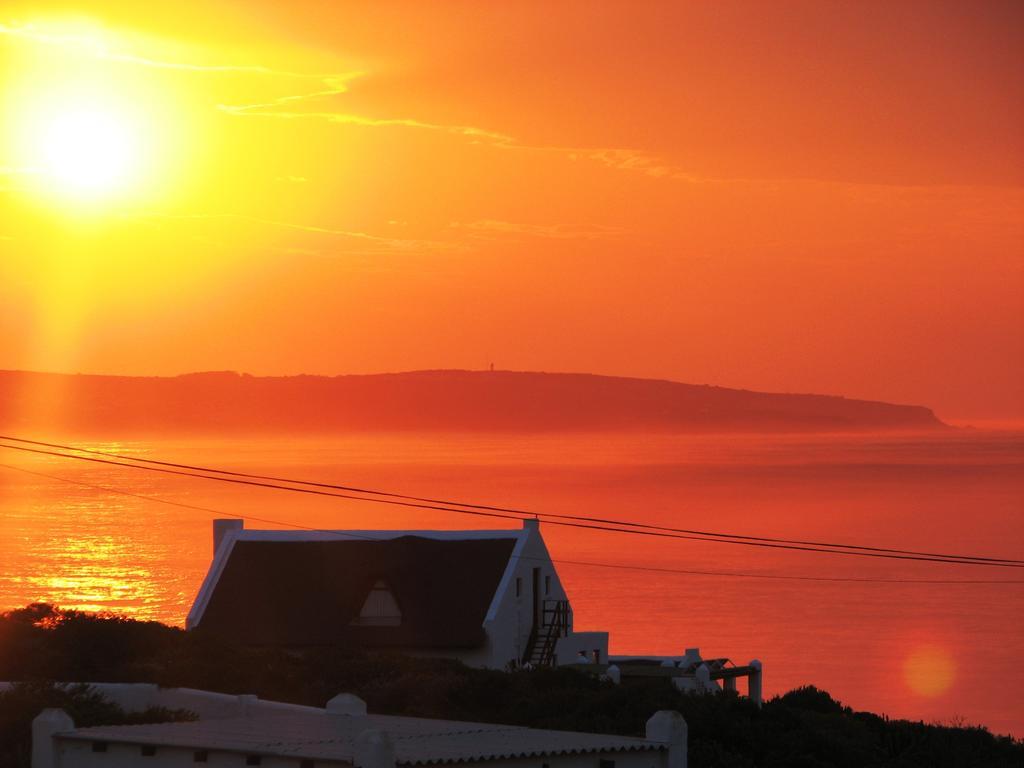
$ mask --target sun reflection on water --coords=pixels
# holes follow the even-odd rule
[[[634,516],[663,524],[686,517],[709,528],[866,541],[911,537],[922,546],[994,552],[1018,558],[1024,441],[976,437],[962,463],[964,436],[955,436],[932,447],[886,442],[885,472],[863,469],[860,454],[873,453],[852,438],[828,443],[822,438],[739,441],[675,437],[607,440],[554,438],[417,440],[412,438],[272,441],[104,442],[87,447],[170,461],[195,460],[232,469],[449,495],[576,514]],[[563,562],[559,570],[573,598],[579,628],[611,630],[614,652],[676,653],[693,644],[738,659],[765,657],[773,662],[769,694],[814,682],[853,706],[897,716],[946,718],[960,712],[1003,732],[1020,733],[1020,673],[1015,666],[1022,630],[1019,588],[963,586],[933,588],[725,579],[587,568]],[[211,510],[322,527],[384,528],[493,527],[496,522],[397,509],[366,509],[354,504],[266,492],[103,465],[37,457],[4,460],[50,477],[0,470],[0,611],[43,600],[68,608],[110,612],[181,625],[209,564]],[[772,572],[827,573],[838,576],[924,576],[921,568],[884,562],[822,561],[655,540],[624,542],[600,534],[548,527],[544,533],[554,556],[569,560],[632,563],[653,567]],[[1006,680],[987,679],[965,665],[969,654],[1008,670]],[[982,510],[967,533],[920,521],[960,519],[965,509]],[[163,505],[147,498],[204,506],[206,511]],[[940,571],[934,575],[963,579],[964,573]]]

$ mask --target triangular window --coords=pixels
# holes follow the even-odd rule
[[[374,583],[365,600],[359,615],[351,621],[351,625],[372,626],[397,626],[401,624],[401,612],[393,594],[385,581],[379,580]]]

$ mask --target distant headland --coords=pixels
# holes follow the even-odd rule
[[[584,374],[498,371],[433,370],[369,375],[260,377],[230,372],[194,373],[171,377],[135,377],[0,371],[0,427],[88,432],[223,434],[258,433],[317,434],[340,432],[535,432],[580,431],[753,432],[757,433],[898,430],[928,430],[948,428],[929,408],[814,394],[767,393],[669,381]]]

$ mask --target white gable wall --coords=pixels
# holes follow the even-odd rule
[[[485,656],[477,665],[500,668],[519,661],[525,652],[533,624],[533,569],[539,569],[538,587],[540,591],[539,600],[567,600],[568,598],[540,532],[539,522],[526,519],[523,531],[525,535],[518,541],[497,591],[484,624],[488,639]],[[545,595],[545,578],[550,579],[550,588]],[[518,578],[520,586],[518,597],[515,590]]]

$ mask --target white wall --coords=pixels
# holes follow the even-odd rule
[[[104,753],[93,753],[91,743],[58,738],[57,768],[165,768],[203,765],[192,761],[195,750],[158,746],[155,756],[143,757],[139,746],[110,743]],[[556,755],[510,760],[496,760],[461,763],[459,768],[540,768],[544,763],[553,768],[599,768],[600,760],[605,759],[615,761],[615,768],[667,768],[666,752],[653,750],[638,752],[611,752],[580,755]],[[206,765],[239,767],[245,765],[244,755],[239,753],[210,751]],[[260,768],[297,768],[301,761],[296,758],[263,756]],[[316,760],[316,766],[350,765],[346,762]]]
[[[561,639],[556,646],[556,664],[561,665],[579,663],[579,655],[581,651],[592,659],[593,652],[597,650],[599,658],[595,662],[605,664],[609,663],[608,650],[609,634],[605,632],[573,632]]]
[[[106,752],[92,752],[92,743],[58,738],[58,750],[56,768],[163,768],[205,765],[194,761],[195,750],[172,747],[158,747],[154,756],[142,756],[140,746],[134,745],[109,743]],[[234,752],[209,751],[206,766],[230,766],[234,768],[245,766],[245,755]],[[298,768],[302,762],[296,758],[262,756],[260,768]],[[316,760],[316,766],[340,766],[349,764],[341,761],[330,761]]]
[[[474,763],[460,764],[460,768],[539,768],[546,763],[552,768],[599,768],[599,762],[603,759],[615,761],[615,768],[667,768],[666,752],[651,750],[638,752],[610,752],[579,755],[558,755],[509,760],[491,761],[483,761]]]
[[[503,669],[510,661],[519,662],[525,651],[533,623],[532,573],[534,568],[540,568],[540,600],[568,600],[567,595],[541,535],[539,524],[528,519],[524,524],[525,535],[516,546],[484,625],[488,638],[487,646],[479,655],[479,663],[467,659],[466,663]],[[544,594],[545,576],[550,577],[550,592]],[[516,578],[521,579],[521,593],[516,597]]]

